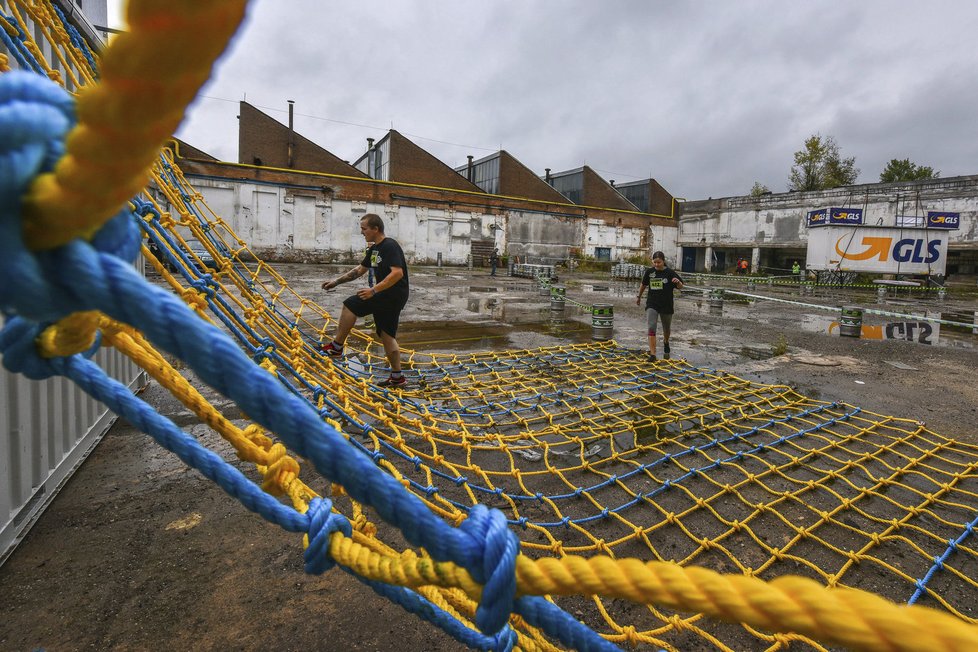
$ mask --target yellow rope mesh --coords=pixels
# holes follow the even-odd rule
[[[730,374],[671,361],[654,367],[609,343],[458,355],[403,351],[409,367],[420,376],[417,388],[386,395],[370,387],[384,368],[383,351],[368,333],[355,332],[346,344],[359,358],[352,372],[311,351],[317,336],[333,329],[332,319],[320,306],[296,294],[273,268],[258,260],[172,168],[180,193],[156,176],[175,214],[162,214],[170,233],[185,232],[207,244],[219,267],[212,276],[231,313],[238,313],[253,332],[252,345],[267,339],[295,373],[338,406],[335,423],[366,449],[386,455],[380,464],[452,523],[465,519],[460,506],[480,502],[503,509],[517,525],[525,555],[517,568],[521,593],[595,596],[570,600],[568,608],[616,641],[674,648],[691,635],[722,649],[782,648],[792,641],[838,643],[870,649],[898,649],[922,644],[921,637],[948,636],[947,645],[929,638],[924,646],[952,649],[974,639],[974,607],[955,597],[975,591],[975,549],[963,545],[941,581],[930,585],[923,601],[960,617],[907,635],[905,612],[935,614],[927,610],[888,606],[884,630],[857,617],[884,613],[865,592],[827,591],[822,587],[856,587],[904,602],[947,542],[964,532],[975,515],[978,447],[943,438],[914,421],[867,413],[852,406],[814,401],[787,387],[756,384]],[[337,560],[367,577],[410,586],[458,586],[476,600],[480,589],[461,569],[427,562],[420,572],[414,551],[367,553],[334,535],[331,551]],[[642,610],[616,608],[613,596],[650,604]],[[749,626],[723,625],[689,611],[753,623]],[[161,270],[177,292],[186,293],[180,277]],[[734,575],[710,575],[706,568]]]
[[[146,218],[147,228],[170,235],[163,254],[184,250],[190,261],[177,275],[148,255],[157,273],[205,319],[221,312],[241,325],[248,345],[271,352],[259,364],[286,379],[358,448],[384,456],[377,463],[450,523],[459,524],[476,502],[502,509],[520,536],[523,554],[517,564],[518,590],[523,595],[546,595],[615,643],[666,648],[786,649],[795,642],[869,649],[975,650],[978,552],[970,536],[978,507],[978,448],[935,434],[914,421],[869,413],[849,405],[814,401],[785,386],[757,384],[728,373],[667,360],[654,367],[609,343],[461,354],[402,353],[418,384],[399,392],[378,391],[372,384],[385,366],[381,347],[367,334],[356,330],[347,343],[357,362],[338,366],[313,351],[313,345],[336,326],[331,314],[296,293],[272,267],[256,259],[223,219],[213,213],[164,153],[167,171],[157,162],[152,171],[161,219]],[[91,231],[144,183],[143,172],[221,48],[194,49],[201,26],[224,33],[241,18],[243,2],[135,2],[129,19],[135,34],[120,45],[118,69],[106,63],[101,84],[79,98],[84,123],[68,144],[71,155],[51,178],[34,186],[31,238],[36,247],[47,247]],[[304,512],[316,493],[300,479],[300,464],[258,426],[239,428],[210,403],[134,329],[89,312],[53,325],[38,343],[51,356],[88,347],[96,323],[107,343],[135,360],[229,442],[239,457],[255,464],[255,481]],[[462,568],[432,561],[423,550],[400,549],[379,539],[366,511],[333,485],[334,507],[351,518],[354,536],[332,535],[330,551],[336,561],[366,577],[412,588],[470,625],[482,589]],[[140,41],[140,32],[185,39],[167,51],[208,59],[193,72],[173,73],[164,84],[182,99],[158,108],[149,99],[165,90],[133,81],[167,75],[166,59]],[[89,86],[94,75],[59,27],[41,32],[58,53],[48,75],[68,85]],[[32,22],[57,25],[46,2],[0,2],[31,35]],[[193,235],[217,261],[210,280],[222,303],[189,285],[203,266],[186,244]],[[521,650],[556,649],[544,636],[513,616]],[[901,607],[929,574],[917,607]],[[87,164],[97,165],[103,177],[93,178]]]

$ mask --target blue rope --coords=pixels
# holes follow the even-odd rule
[[[955,539],[948,541],[948,546],[942,554],[933,559],[934,562],[932,566],[923,577],[915,582],[916,589],[911,597],[908,601],[910,605],[915,604],[920,597],[927,591],[927,585],[936,573],[944,569],[944,564],[947,560],[969,536],[978,530],[978,516],[966,525],[960,535]]]
[[[58,375],[70,379],[91,396],[104,404],[111,410],[154,438],[160,445],[174,453],[186,464],[196,469],[242,503],[248,509],[291,532],[310,532],[310,518],[281,503],[275,498],[263,491],[233,466],[182,431],[171,421],[133,394],[127,386],[110,377],[96,364],[80,354],[62,358],[45,359],[38,356],[34,342],[42,327],[15,316],[8,320],[0,334],[0,350],[5,368],[14,373],[21,373],[35,381]]]
[[[56,3],[50,3],[58,15],[62,25],[69,37],[72,44],[81,51],[88,61],[90,71],[93,75],[97,75],[97,65],[86,42],[81,36],[76,28],[68,22],[64,14]]]
[[[454,638],[472,649],[505,652],[512,650],[517,641],[517,635],[508,625],[493,636],[487,636],[466,626],[453,615],[432,603],[419,594],[406,588],[366,579],[344,568],[348,572],[380,595],[422,619],[439,627]]]
[[[4,29],[0,29],[0,39],[6,46],[7,51],[11,53],[21,68],[29,70],[33,70],[36,74],[44,74],[42,67],[30,51],[26,47],[26,36],[17,21],[11,16],[0,14],[11,25],[16,29],[18,35],[16,39],[12,38]]]
[[[154,345],[184,360],[200,379],[242,407],[257,423],[276,433],[289,448],[309,460],[324,477],[343,486],[351,498],[376,509],[381,518],[399,528],[409,543],[425,548],[436,561],[452,561],[486,582],[476,621],[485,634],[493,635],[505,628],[515,591],[514,566],[520,543],[500,512],[480,517],[463,529],[450,527],[428,509],[425,503],[348,444],[343,436],[321,420],[319,414],[254,363],[220,329],[197,318],[185,304],[171,294],[146,282],[131,266],[139,241],[136,217],[124,209],[92,243],[76,240],[56,249],[34,255],[25,248],[21,235],[20,200],[32,178],[51,167],[64,146],[57,146],[71,122],[53,108],[70,106],[64,91],[46,79],[9,73],[0,77],[0,104],[4,109],[18,103],[12,97],[18,89],[44,111],[44,121],[33,120],[23,111],[0,133],[17,135],[0,152],[1,169],[17,171],[0,178],[0,277],[8,280],[0,294],[4,314],[36,322],[32,329],[78,311],[95,310],[140,329]],[[213,453],[192,442],[172,424],[81,355],[44,361],[25,350],[32,348],[22,335],[29,328],[10,318],[0,338],[10,349],[3,362],[10,369],[40,376],[65,375],[94,397],[160,441],[252,510],[292,531],[308,531],[310,521],[265,494]],[[543,626],[559,620],[564,626],[553,634],[560,640],[603,640],[577,621],[542,598],[518,600]],[[9,366],[20,359],[20,368]]]
[[[347,537],[352,537],[352,525],[344,515],[332,513],[332,504],[330,500],[316,497],[311,501],[307,513],[309,520],[309,544],[304,554],[305,562],[304,568],[307,573],[319,575],[335,566],[335,562],[329,557],[328,550],[330,536],[333,532],[340,531]]]

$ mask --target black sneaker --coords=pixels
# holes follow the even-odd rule
[[[385,380],[377,383],[377,386],[382,387],[400,387],[406,385],[407,383],[406,377],[402,375],[398,377],[391,375]]]
[[[651,362],[656,362],[657,360],[657,358],[655,354],[651,353],[649,354],[648,355],[648,361]]]
[[[670,359],[670,349],[668,345],[665,345],[663,351],[663,359]]]
[[[335,345],[334,341],[327,344],[323,344],[318,347],[319,352],[327,355],[333,358],[338,358],[343,356],[343,347]]]

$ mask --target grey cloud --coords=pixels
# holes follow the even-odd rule
[[[793,154],[812,133],[835,136],[845,156],[855,156],[864,181],[874,181],[887,160],[906,157],[941,170],[943,175],[978,173],[978,142],[974,110],[978,79],[972,36],[978,31],[978,5],[947,0],[926,3],[828,0],[814,4],[768,1],[672,3],[635,0],[498,0],[478,3],[443,0],[333,0],[256,1],[250,7],[250,21],[204,91],[192,108],[179,136],[221,158],[236,158],[236,102],[244,97],[284,122],[287,98],[296,100],[296,128],[342,158],[355,159],[363,150],[365,137],[380,137],[392,125],[451,165],[503,146],[538,173],[589,165],[620,181],[653,176],[674,194],[692,199],[745,193],[756,179],[777,191],[785,189]]]

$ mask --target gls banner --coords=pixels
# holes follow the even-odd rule
[[[960,228],[960,214],[957,212],[943,212],[929,211],[927,214],[927,227],[953,230]]]
[[[821,209],[807,212],[807,224],[808,228],[828,225],[828,209]]]
[[[830,225],[810,230],[808,234],[807,268],[814,270],[851,271],[872,273],[929,274],[936,275],[945,273],[948,243],[950,232],[946,229],[883,227],[860,225]]]
[[[844,246],[843,241],[848,237],[844,235],[836,241],[835,250],[842,260],[859,261],[876,259],[881,262],[886,262],[891,259],[896,262],[904,263],[908,262],[930,264],[936,262],[940,256],[941,239],[927,240],[921,237],[896,239],[891,237],[876,237],[864,235],[860,238],[853,238]]]
[[[863,210],[856,208],[830,208],[830,212],[829,223],[836,225],[859,225],[863,224]]]

